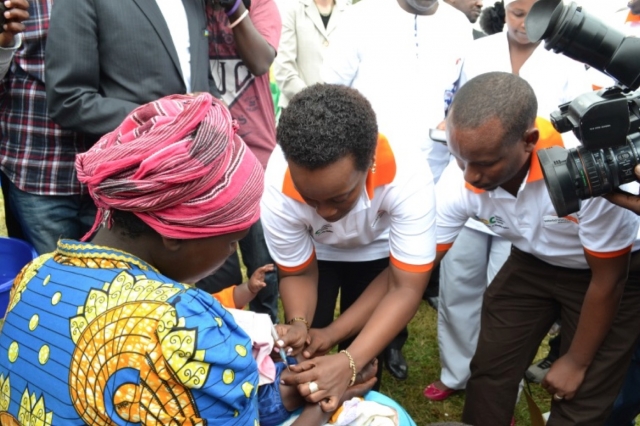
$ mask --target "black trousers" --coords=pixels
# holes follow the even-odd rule
[[[324,328],[333,322],[335,309],[338,296],[340,292],[340,314],[345,311],[357,300],[374,278],[389,266],[389,257],[372,261],[356,262],[318,261],[319,278],[318,285],[318,295],[316,311],[312,323],[313,328]],[[387,347],[401,349],[409,334],[406,326]],[[374,389],[379,389],[383,367],[382,362],[382,357],[378,355],[378,381]],[[345,340],[339,344],[339,350],[346,349],[356,337]]]

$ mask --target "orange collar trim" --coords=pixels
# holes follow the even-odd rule
[[[540,134],[539,139],[534,148],[531,158],[529,173],[526,182],[528,183],[538,181],[543,179],[543,175],[541,166],[539,162],[537,153],[539,150],[549,148],[555,146],[563,147],[564,146],[561,134],[557,132],[551,123],[547,120],[537,116],[535,124]],[[474,187],[465,181],[465,188],[476,194],[480,194],[486,191]]]
[[[629,11],[627,17],[625,21],[625,23],[632,22],[640,22],[640,15],[635,15]]]
[[[390,184],[394,179],[397,171],[395,157],[387,138],[383,135],[379,133],[375,156],[375,172],[369,169],[366,180],[365,187],[369,199],[373,198],[375,188],[385,185]],[[282,192],[286,196],[302,203],[305,203],[305,201],[296,189],[291,177],[290,169],[287,167],[284,178]]]

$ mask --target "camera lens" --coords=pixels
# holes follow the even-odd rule
[[[581,146],[570,150],[556,147],[539,151],[538,156],[543,172],[546,184],[554,207],[559,217],[563,217],[580,209],[580,201],[608,193],[619,186],[635,180],[634,169],[636,165],[640,163],[640,132],[629,136],[625,145],[599,150],[588,150]]]
[[[632,37],[626,37],[622,32],[607,26],[597,19],[585,13],[580,6],[573,2],[569,5],[565,5],[562,0],[539,0],[532,7],[525,21],[528,37],[533,43],[545,38],[545,48],[565,55],[580,62],[585,63],[597,69],[606,73],[630,89],[635,90],[640,84],[640,63],[637,59],[637,53],[640,46],[640,39]]]

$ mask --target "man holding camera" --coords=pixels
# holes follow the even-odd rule
[[[640,303],[640,253],[632,251],[639,224],[634,215],[599,198],[587,199],[577,213],[562,217],[556,215],[545,185],[537,156],[538,151],[546,147],[562,145],[562,138],[545,119],[536,119],[537,101],[531,88],[523,79],[510,73],[492,72],[475,77],[457,92],[447,119],[447,138],[450,150],[464,173],[454,173],[451,164],[437,185],[438,260],[443,257],[468,218],[475,218],[513,244],[511,255],[484,295],[478,347],[471,363],[471,378],[468,382],[463,421],[478,426],[498,426],[510,424],[519,382],[536,353],[540,342],[558,316],[563,319],[561,356],[553,365],[542,384],[553,397],[549,426],[604,424],[621,384],[640,328],[637,307]]]

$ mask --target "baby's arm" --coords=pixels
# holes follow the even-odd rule
[[[266,286],[265,277],[266,273],[274,270],[274,264],[267,264],[257,269],[252,275],[248,281],[236,286],[233,294],[235,306],[239,309],[241,309],[254,299],[259,291]]]

